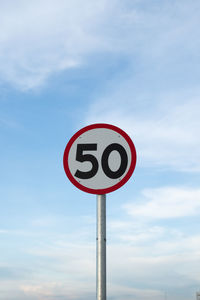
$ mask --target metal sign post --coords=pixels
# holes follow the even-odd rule
[[[97,195],[97,251],[96,268],[97,276],[96,274],[96,279],[97,281],[96,286],[97,300],[106,300],[106,195]]]
[[[97,259],[96,263],[97,267],[97,276],[96,280],[97,284],[96,288],[97,300],[106,300],[106,194],[115,191],[124,185],[130,178],[135,168],[136,162],[136,152],[135,147],[130,137],[121,129],[113,125],[101,123],[99,124],[92,124],[81,129],[72,136],[65,149],[63,159],[63,163],[66,174],[70,181],[79,189],[85,192],[97,195]]]

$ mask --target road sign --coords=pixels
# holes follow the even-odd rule
[[[63,159],[64,168],[67,176],[74,185],[81,190],[89,193],[101,195],[109,193],[116,190],[126,183],[131,176],[135,168],[136,162],[136,152],[134,144],[128,135],[122,130],[114,125],[106,124],[93,124],[83,128],[74,134],[66,146]]]

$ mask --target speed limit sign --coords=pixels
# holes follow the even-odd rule
[[[98,194],[100,195],[109,193],[116,190],[126,183],[131,176],[135,168],[136,162],[136,152],[134,144],[128,135],[122,130],[114,125],[106,124],[93,124],[83,128],[74,134],[65,148],[63,162],[66,174],[70,181],[78,188],[83,191],[94,194]]]

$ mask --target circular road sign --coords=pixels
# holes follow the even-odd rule
[[[93,124],[83,128],[74,134],[66,146],[63,159],[64,169],[68,178],[76,187],[85,192],[96,194],[106,194],[115,191],[127,182],[131,176],[135,168],[136,162],[136,152],[135,147],[130,137],[122,130],[114,125],[106,124]]]

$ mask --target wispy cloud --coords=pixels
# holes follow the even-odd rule
[[[99,47],[102,44],[101,39],[98,35],[98,26],[104,22],[104,17],[107,17],[105,12],[107,5],[105,1],[96,2],[89,0],[85,1],[83,6],[81,1],[77,0],[73,2],[60,0],[56,2],[54,1],[36,1],[29,3],[23,0],[21,0],[14,4],[10,1],[1,4],[0,15],[0,25],[1,29],[0,42],[0,60],[1,64],[0,71],[0,76],[1,80],[8,81],[22,89],[26,89],[33,88],[43,83],[50,74],[76,67],[80,65],[83,57]]]
[[[142,196],[140,202],[127,204],[125,207],[127,213],[133,216],[136,216],[155,219],[164,219],[177,218],[181,217],[199,215],[200,213],[200,190],[198,189],[179,188],[173,187],[160,187],[162,188],[147,189],[142,192]]]
[[[140,62],[149,60],[154,61],[159,58],[159,63],[156,67],[170,62],[174,64],[174,58],[180,57],[180,52],[176,49],[184,46],[184,53],[193,53],[193,59],[197,57],[199,44],[196,38],[198,27],[198,14],[199,2],[195,0],[191,4],[187,1],[168,3],[160,3],[155,6],[153,2],[139,1],[128,1],[122,2],[114,0],[108,2],[104,0],[98,1],[85,0],[83,6],[81,1],[77,0],[73,2],[61,0],[56,1],[36,1],[29,3],[21,0],[14,4],[10,1],[1,3],[0,18],[1,33],[0,38],[0,75],[1,81],[7,81],[22,89],[29,89],[41,85],[51,75],[61,71],[80,66],[87,58],[89,54],[105,52],[110,53],[120,53],[135,63],[136,54]],[[187,43],[184,42],[187,37]]]
[[[108,223],[109,238],[108,239],[108,293],[112,299],[117,299],[122,300],[127,297],[127,299],[149,299],[147,300],[160,299],[163,295],[163,289],[168,291],[176,289],[180,291],[190,291],[190,296],[193,291],[191,288],[198,284],[199,276],[199,247],[200,237],[198,234],[189,236],[180,230],[171,229],[163,225],[142,222],[144,215],[130,215],[131,208],[124,207],[125,221],[112,218]],[[95,238],[92,242],[88,237],[81,241],[78,237],[84,233],[82,231],[88,230],[87,225],[86,228],[82,228],[81,233],[74,233],[75,238],[65,235],[49,235],[46,239],[42,235],[42,241],[39,239],[40,235],[36,237],[31,235],[28,239],[33,240],[32,243],[28,242],[23,252],[23,256],[30,258],[23,262],[23,269],[30,275],[25,277],[19,262],[9,263],[2,268],[2,272],[7,272],[8,278],[4,277],[5,286],[0,288],[1,293],[9,299],[13,299],[6,283],[12,284],[13,294],[17,295],[21,295],[21,299],[35,299],[39,300],[46,299],[93,299],[95,295]],[[88,220],[91,230],[94,225]],[[182,299],[186,300],[188,295],[184,295]],[[15,277],[13,281],[13,269]],[[7,270],[12,270],[9,274]]]
[[[200,140],[199,136],[200,124],[198,113],[200,109],[200,91],[194,89],[194,91],[183,90],[178,92],[170,93],[156,95],[150,91],[148,96],[134,90],[130,82],[120,86],[119,93],[115,93],[108,96],[91,105],[91,109],[87,117],[86,123],[104,122],[116,124],[128,132],[132,137],[136,145],[138,156],[138,163],[140,166],[161,167],[173,170],[199,172],[200,170]]]
[[[108,83],[107,91],[91,104],[85,123],[105,122],[115,124],[125,129],[132,137],[136,145],[138,156],[138,165],[142,166],[159,167],[172,170],[198,172],[200,171],[200,140],[199,136],[200,124],[198,113],[200,109],[200,92],[198,85],[199,70],[196,63],[200,49],[199,41],[193,41],[198,27],[199,18],[196,9],[200,5],[196,0],[193,5],[185,1],[180,4],[176,0],[173,4],[168,2],[157,7],[149,3],[146,9],[135,1],[129,12],[125,11],[128,17],[124,24],[128,33],[123,35],[127,51],[126,56],[130,64],[127,72],[122,72]]]

